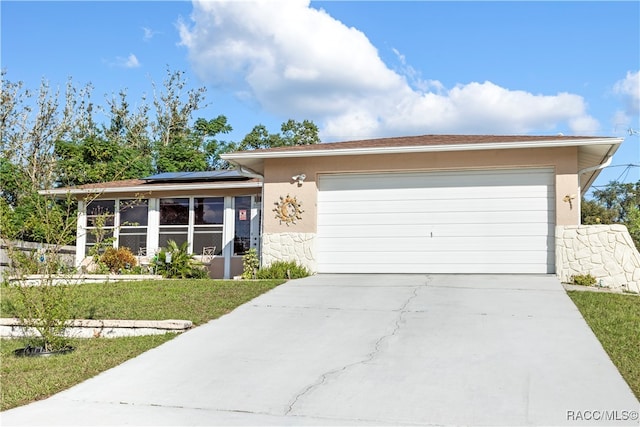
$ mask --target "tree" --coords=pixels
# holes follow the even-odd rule
[[[6,71],[2,70],[2,94],[0,106],[0,141],[3,159],[8,162],[22,169],[30,184],[37,189],[50,188],[55,179],[55,161],[53,157],[53,148],[56,142],[65,138],[74,128],[81,129],[88,120],[76,118],[88,110],[85,102],[80,105],[84,108],[78,110],[78,93],[69,79],[65,94],[65,103],[61,108],[58,101],[59,91],[52,92],[47,81],[42,81],[37,96],[29,90],[25,89],[22,82],[13,83],[6,79]],[[88,86],[79,96],[84,96],[91,90]]]
[[[640,181],[633,183],[624,183],[613,181],[602,188],[594,190],[592,194],[593,200],[587,200],[583,198],[581,206],[581,219],[583,224],[622,224],[626,226],[636,246],[640,249]]]
[[[130,112],[126,91],[121,91],[118,96],[107,101],[110,118],[108,125],[96,125],[91,116],[90,112],[84,115],[87,123],[81,131],[74,130],[68,139],[56,141],[54,148],[58,185],[68,186],[149,176],[153,173],[152,154],[149,132],[148,106],[143,101],[137,112]]]
[[[239,144],[236,144],[232,147],[234,151],[238,151],[262,149],[281,146],[281,136],[278,134],[270,134],[264,125],[261,124],[254,127],[251,132],[248,133]]]
[[[607,208],[595,200],[590,200],[582,199],[581,210],[582,224],[588,225],[597,224],[611,224],[615,222],[615,212]]]
[[[206,170],[206,155],[198,140],[193,137],[189,124],[192,114],[200,108],[203,101],[206,88],[191,89],[186,92],[186,100],[183,93],[187,83],[184,78],[184,72],[167,70],[167,77],[163,83],[163,90],[159,93],[154,85],[154,105],[156,109],[156,120],[152,125],[154,137],[155,157],[155,164],[157,172],[172,172],[190,170]]]
[[[640,180],[636,183],[624,183],[612,181],[602,189],[597,189],[593,191],[593,198],[599,203],[614,214],[613,222],[620,223],[625,223],[628,219],[630,210],[640,206]]]
[[[119,145],[100,136],[92,136],[79,141],[57,141],[54,152],[57,160],[57,173],[58,185],[69,186],[133,178],[140,178],[152,174],[151,161],[150,156],[140,152],[134,147]]]
[[[108,140],[117,144],[128,152],[126,156],[131,160],[135,160],[135,164],[131,165],[130,172],[126,178],[140,178],[153,174],[153,148],[150,133],[149,107],[144,96],[139,103],[137,111],[131,111],[125,91],[120,91],[117,100],[114,96],[108,103],[110,114],[110,125],[103,128],[104,137]],[[137,153],[137,157],[131,157],[132,151]]]
[[[311,121],[306,120],[300,122],[290,119],[281,125],[281,133],[270,134],[264,125],[256,125],[253,129],[235,148],[238,150],[247,150],[271,148],[288,146],[307,145],[319,143],[318,130],[317,126]]]
[[[229,133],[232,129],[225,116],[221,115],[208,121],[203,118],[198,118],[192,128],[188,129],[184,134],[172,137],[167,145],[158,146],[156,165],[158,172],[168,172],[201,171],[214,169],[220,166],[219,152],[226,144],[214,138],[220,133]]]
[[[25,88],[22,82],[15,83],[6,79],[6,70],[2,70],[2,90],[0,98],[0,145],[2,149],[2,156],[0,165],[1,191],[0,216],[7,219],[0,232],[3,239],[20,238],[34,241],[45,242],[49,239],[57,237],[65,224],[57,223],[58,229],[44,232],[41,226],[43,209],[54,218],[57,211],[69,208],[60,202],[51,203],[38,194],[38,190],[52,188],[57,180],[54,148],[57,141],[87,132],[93,125],[91,114],[93,107],[90,101],[91,85],[79,89],[74,86],[70,78],[67,82],[63,105],[59,103],[60,92],[52,90],[46,80],[42,80],[37,94]]]
[[[320,140],[318,134],[319,131],[317,126],[312,121],[306,120],[299,122],[291,119],[281,125],[283,146],[306,145],[310,145],[320,143]]]
[[[289,146],[306,145],[319,143],[318,128],[312,121],[306,120],[300,122],[290,119],[281,125],[281,133],[269,133],[268,129],[262,124],[255,126],[239,143],[233,142],[220,142],[216,141],[215,149],[212,153],[212,163],[216,168],[225,169],[232,167],[229,163],[221,159],[219,155],[229,152],[272,148]]]
[[[227,122],[227,117],[220,115],[208,121],[202,118],[197,119],[193,127],[193,136],[201,141],[201,145],[204,149],[207,163],[211,169],[221,169],[224,165],[219,156],[221,150],[224,150],[227,143],[215,138],[220,134],[227,134],[233,130],[231,126]]]

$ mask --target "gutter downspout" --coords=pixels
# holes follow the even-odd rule
[[[607,167],[611,164],[613,156],[611,156],[607,153],[608,157],[607,160],[604,162],[598,165],[586,168],[583,169],[578,171],[578,175],[582,175],[582,174],[597,170],[599,170]]]
[[[253,178],[264,179],[264,176],[244,166],[240,165],[236,163],[237,170],[243,175]]]

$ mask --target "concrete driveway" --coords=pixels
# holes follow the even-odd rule
[[[228,315],[186,333],[169,342],[52,398],[1,413],[1,425],[511,425],[637,425],[640,405],[554,276],[480,275],[321,275],[289,282],[248,303]]]

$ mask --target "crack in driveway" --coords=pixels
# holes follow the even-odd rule
[[[363,359],[323,373],[316,382],[308,386],[294,397],[285,412],[285,415],[289,415],[298,401],[311,392],[324,384],[328,378],[337,374],[343,372],[352,367],[368,363],[372,361],[380,351],[382,343],[397,334],[400,328],[404,314],[408,312],[406,309],[410,302],[417,297],[418,290],[429,285],[430,277],[426,275],[426,282],[421,285],[412,286],[413,290],[412,294],[407,299],[399,309],[395,310],[399,312],[395,322],[393,330],[389,333],[382,336],[377,340],[372,351]]]

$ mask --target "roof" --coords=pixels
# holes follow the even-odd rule
[[[554,141],[558,142],[577,141],[588,139],[603,139],[601,137],[567,136],[562,135],[548,136],[522,136],[500,135],[423,135],[417,136],[394,137],[340,142],[324,143],[308,145],[292,146],[236,152],[223,155],[225,159],[239,153],[252,153],[250,154],[293,152],[309,152],[331,150],[348,150],[374,148],[408,147],[427,147],[461,145],[499,144],[536,142],[541,141]]]
[[[194,175],[189,179],[181,175],[176,179],[167,179],[167,176],[159,178],[155,176],[149,177],[142,179],[132,179],[88,184],[77,186],[59,188],[41,191],[42,194],[59,195],[68,195],[66,194],[78,195],[102,193],[106,194],[113,193],[140,193],[164,191],[187,190],[235,189],[250,188],[260,188],[263,182],[257,178],[250,178],[243,175],[236,171],[224,171],[232,174],[222,174],[216,180],[212,180],[211,177],[204,179],[202,176]]]
[[[264,170],[264,160],[272,158],[292,158],[326,156],[365,155],[377,155],[406,153],[511,149],[534,148],[548,148],[574,146],[578,148],[578,166],[580,170],[587,169],[602,164],[611,158],[624,139],[619,138],[596,136],[576,136],[554,135],[537,136],[527,135],[422,135],[341,142],[323,143],[311,145],[283,147],[236,152],[223,154],[222,158],[242,168],[262,174]],[[585,192],[601,171],[597,169],[583,173],[580,179],[581,187]]]

